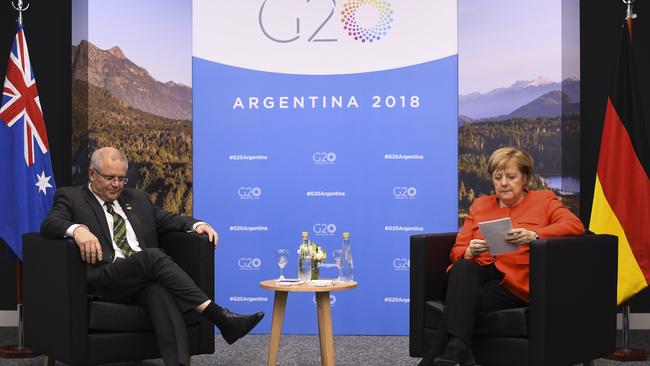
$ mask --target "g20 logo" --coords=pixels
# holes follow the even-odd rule
[[[334,235],[336,232],[337,228],[335,224],[317,224],[313,225],[313,232],[317,235]]]
[[[238,190],[238,196],[242,199],[259,199],[262,193],[260,188],[258,187],[240,187]]]
[[[395,199],[413,199],[415,198],[417,194],[417,189],[414,187],[398,186],[393,188],[393,195]]]
[[[312,156],[312,158],[315,164],[334,164],[336,161],[337,157],[335,153],[333,152],[315,152]]]
[[[344,25],[344,29],[350,37],[363,43],[378,41],[383,37],[387,35],[393,21],[393,12],[388,1],[380,0],[347,0],[343,7],[342,16],[342,21]]]
[[[393,11],[388,0],[346,0],[341,11],[341,30],[350,37],[363,43],[378,41],[387,35],[393,21]],[[338,42],[336,35],[324,34],[323,28],[331,21],[336,10],[336,0],[331,0],[331,5],[329,9],[324,9],[322,15],[312,24],[306,24],[308,30],[303,33],[300,16],[295,18],[296,32],[290,35],[280,35],[269,27],[270,23],[265,15],[265,10],[274,3],[282,3],[278,0],[263,0],[258,15],[258,23],[263,34],[273,42],[282,43],[289,43],[297,41],[302,37],[307,37],[306,42]],[[305,0],[308,4],[311,0]]]
[[[395,258],[393,261],[393,266],[394,270],[399,271],[406,271],[410,269],[410,259],[404,258]]]
[[[242,270],[260,270],[262,263],[260,258],[253,258],[247,257],[245,258],[243,257],[238,260],[238,265],[241,271]]]
[[[334,306],[337,300],[335,295],[331,294],[329,295],[330,305],[333,306]],[[312,299],[313,303],[316,304],[317,304],[316,296],[315,295]]]

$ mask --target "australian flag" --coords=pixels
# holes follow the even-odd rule
[[[22,233],[39,231],[40,225],[52,206],[55,187],[51,164],[49,144],[35,79],[30,60],[23,26],[19,25],[10,53],[0,106],[0,236],[22,260]]]

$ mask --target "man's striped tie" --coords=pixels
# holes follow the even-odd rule
[[[112,202],[104,202],[107,209],[107,212],[113,216],[113,239],[118,248],[122,251],[125,257],[129,257],[134,252],[129,245],[126,238],[126,225],[125,221],[122,216],[121,216],[114,211]]]

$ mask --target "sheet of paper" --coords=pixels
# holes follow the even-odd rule
[[[333,280],[311,280],[309,284],[312,286],[322,287],[335,285]]]
[[[492,255],[497,255],[515,251],[519,249],[519,245],[509,243],[505,240],[506,234],[513,229],[510,218],[505,218],[489,221],[479,223],[479,227],[489,247],[489,253]]]
[[[288,286],[299,285],[305,283],[305,281],[303,280],[287,278],[288,279],[280,279],[276,280],[276,284],[280,285],[281,286]]]

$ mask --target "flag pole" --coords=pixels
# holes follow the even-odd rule
[[[23,273],[21,260],[17,256],[16,261],[16,279],[17,301],[18,335],[18,344],[8,346],[0,347],[0,358],[9,358],[13,359],[20,358],[32,358],[38,356],[24,345],[23,311]]]
[[[17,0],[17,4],[14,4],[14,1],[11,2],[13,8],[17,11],[18,11],[18,24],[22,26],[23,22],[22,13],[28,9],[30,5],[29,2],[25,7],[23,4],[23,0]]]
[[[13,359],[18,358],[32,358],[38,356],[24,345],[23,311],[23,277],[22,262],[18,256],[16,259],[16,283],[17,299],[18,343],[17,345],[13,345],[0,347],[0,357]],[[14,9],[18,11],[18,24],[22,26],[23,22],[22,13],[28,9],[30,4],[24,5],[23,0],[18,0],[16,5],[13,0],[11,4]]]
[[[622,314],[623,348],[617,348],[613,354],[607,357],[608,359],[626,362],[629,361],[645,361],[648,355],[646,351],[642,349],[630,348],[629,341],[629,335],[630,327],[629,323],[630,313],[630,304],[626,301],[622,306]],[[634,13],[633,8],[633,4],[634,0],[621,0],[627,5],[626,10],[626,15],[625,19],[628,31],[628,37],[631,43],[633,32],[633,19],[637,18],[637,14]]]
[[[648,357],[646,350],[635,348],[630,348],[629,343],[629,332],[630,328],[629,324],[630,306],[628,302],[625,302],[622,306],[623,313],[622,315],[623,347],[617,347],[614,353],[605,358],[608,359],[624,362],[633,361],[645,361]]]
[[[633,4],[634,0],[623,0],[623,2],[627,5],[626,10],[626,15],[625,19],[628,27],[628,31],[630,40],[632,40],[632,27],[633,21],[637,16],[638,15],[634,13],[633,8]]]

